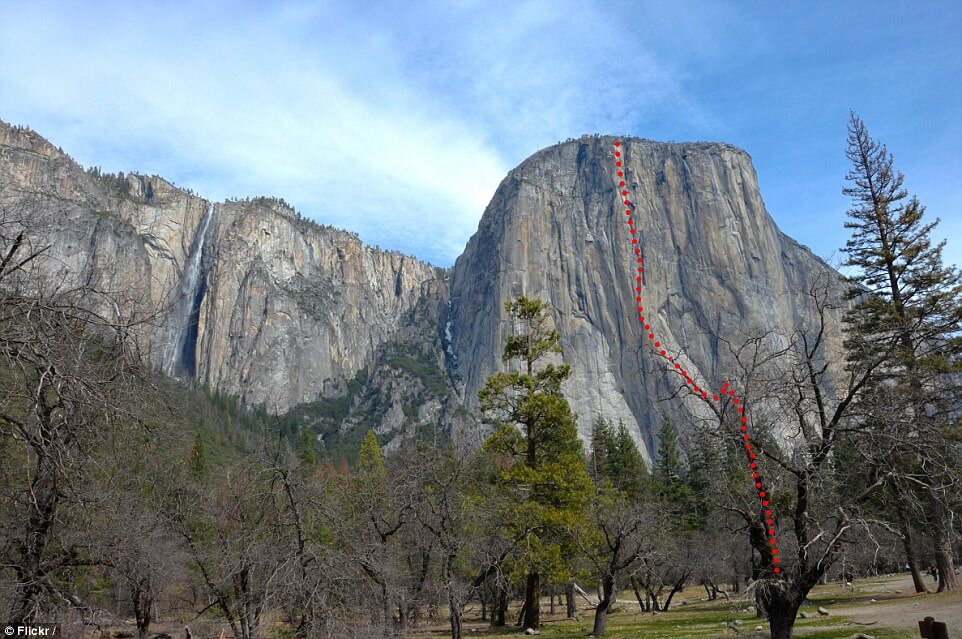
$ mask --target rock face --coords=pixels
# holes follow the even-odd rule
[[[172,374],[191,377],[217,391],[235,396],[246,404],[281,413],[298,404],[346,392],[346,382],[374,360],[379,348],[401,331],[402,323],[430,292],[438,305],[438,290],[445,290],[442,270],[407,256],[369,248],[353,235],[308,222],[279,200],[230,201],[216,205],[179,189],[159,178],[134,175],[104,176],[85,170],[34,132],[0,124],[0,201],[11,214],[27,218],[37,244],[50,244],[44,263],[50,281],[73,285],[85,282],[125,296],[146,315],[156,314],[140,339],[154,365]]]
[[[653,362],[634,311],[634,260],[616,179],[611,137],[588,137],[541,150],[508,174],[486,210],[479,226],[453,270],[451,301],[445,318],[454,374],[469,405],[489,374],[498,370],[506,326],[503,317],[503,302],[520,294],[545,299],[556,309],[554,319],[572,375],[566,388],[584,437],[596,415],[626,423],[650,458],[662,415],[671,418],[700,407],[666,400],[676,387]],[[825,263],[780,232],[764,208],[749,155],[726,144],[669,144],[627,138],[623,143],[627,189],[636,209],[634,215],[643,259],[646,314],[654,332],[685,354],[678,360],[702,379],[719,386],[733,371],[717,336],[733,341],[757,328],[787,335],[811,313],[806,296],[813,278],[838,276]],[[830,340],[840,347],[840,333],[835,329]]]
[[[418,434],[427,425],[439,423],[463,443],[475,445],[483,434],[470,410],[487,376],[500,370],[504,334],[503,303],[521,293],[550,301],[572,376],[566,388],[584,436],[596,415],[624,421],[650,459],[660,419],[699,411],[698,405],[663,401],[675,388],[647,351],[634,312],[634,264],[611,157],[613,137],[587,137],[539,151],[506,176],[451,273],[401,254],[366,247],[353,235],[306,221],[280,200],[209,202],[156,177],[88,172],[35,133],[0,123],[0,205],[29,221],[37,241],[51,246],[44,264],[49,279],[65,286],[87,282],[127,298],[129,308],[153,318],[138,339],[156,367],[277,413],[294,410],[305,425],[331,430],[373,428],[380,433]],[[668,144],[626,138],[623,145],[626,176],[645,265],[645,303],[653,330],[680,352],[682,363],[712,385],[733,378],[720,338],[734,340],[758,327],[785,335],[810,315],[805,294],[813,277],[838,277],[827,265],[779,231],[763,206],[749,155],[725,144]],[[829,340],[841,347],[837,321]]]

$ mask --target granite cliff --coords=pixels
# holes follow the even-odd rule
[[[273,412],[301,414],[304,424],[327,432],[375,428],[379,433],[411,435],[436,424],[468,445],[483,435],[471,411],[486,377],[499,369],[504,330],[503,302],[521,293],[551,301],[572,377],[566,389],[585,435],[598,414],[627,423],[647,456],[656,448],[654,433],[662,415],[676,416],[687,408],[662,401],[673,390],[666,376],[651,366],[632,315],[631,262],[610,155],[613,138],[594,136],[559,144],[534,154],[504,178],[454,269],[448,272],[405,255],[367,247],[354,235],[307,221],[279,199],[211,203],[156,176],[100,174],[82,167],[34,132],[0,123],[0,201],[7,217],[26,217],[37,241],[50,246],[43,265],[49,280],[63,286],[87,282],[126,298],[126,306],[152,318],[138,337],[147,357],[160,369]],[[647,298],[657,331],[687,353],[689,366],[710,382],[720,378],[728,364],[717,337],[734,339],[755,325],[786,334],[809,313],[804,295],[812,278],[836,275],[826,264],[780,232],[764,208],[749,155],[726,144],[671,144],[625,139],[626,180],[638,208],[638,226],[646,264]],[[831,339],[841,339],[835,323]]]
[[[686,413],[699,411],[698,402],[666,401],[678,385],[659,369],[644,344],[634,311],[633,260],[614,168],[612,137],[588,136],[537,152],[506,176],[454,269],[445,320],[454,376],[469,406],[488,375],[499,368],[505,327],[500,310],[505,300],[521,294],[548,300],[556,310],[555,321],[572,374],[566,389],[584,437],[596,415],[624,421],[648,455],[657,448],[655,435],[663,415],[685,425]],[[813,280],[839,277],[822,260],[780,232],[763,205],[750,156],[736,147],[712,143],[664,143],[628,138],[623,143],[626,188],[635,204],[639,243],[644,258],[647,313],[655,332],[686,355],[680,360],[703,380],[720,385],[735,369],[718,338],[736,341],[769,329],[784,339],[813,313],[807,295]],[[840,318],[835,315],[829,339],[836,349],[841,349]]]

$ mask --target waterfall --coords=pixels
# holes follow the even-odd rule
[[[172,306],[166,332],[167,336],[163,357],[163,372],[168,375],[173,375],[182,364],[184,348],[191,330],[192,319],[196,322],[195,306],[199,302],[198,295],[202,285],[202,263],[206,234],[214,213],[214,204],[209,204],[192,243],[180,282],[179,293]]]

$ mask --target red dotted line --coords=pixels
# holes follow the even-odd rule
[[[615,141],[615,165],[617,170],[618,184],[625,208],[626,220],[637,265],[634,288],[638,319],[646,332],[650,343],[655,353],[669,364],[668,370],[681,376],[689,388],[696,394],[707,400],[710,393],[698,385],[673,355],[669,354],[663,339],[656,337],[650,324],[646,320],[645,311],[642,301],[644,263],[638,243],[637,234],[633,218],[633,205],[628,196],[622,159],[621,141]],[[752,479],[764,513],[763,521],[768,534],[775,575],[780,573],[774,516],[771,507],[769,495],[764,486],[762,478],[758,470],[757,454],[748,431],[748,418],[745,414],[744,399],[735,396],[735,392],[725,381],[718,394],[711,394],[712,401],[721,403],[721,397],[727,396],[735,406],[741,422],[740,427],[743,443],[747,456]]]

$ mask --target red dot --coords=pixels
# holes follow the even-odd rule
[[[621,145],[621,142],[619,141],[615,141],[613,145],[617,147]]]
[[[650,329],[650,325],[646,324],[644,328],[647,330]]]
[[[620,181],[619,184],[619,186],[623,187],[625,186],[625,182],[624,181]],[[619,174],[620,176],[620,171]]]
[[[713,401],[719,401],[719,397],[716,393],[716,395],[713,395]]]
[[[697,393],[700,392],[701,388],[700,390],[699,386],[695,385],[693,390]]]
[[[640,292],[641,291],[641,287],[639,286],[640,287],[636,287],[636,292]]]
[[[667,354],[666,350],[661,350],[660,353],[663,357],[664,356]]]
[[[654,337],[655,337],[653,333],[649,333],[648,335],[649,339],[654,339]]]
[[[753,472],[752,474],[752,478],[754,479],[758,479],[759,476],[757,472]]]
[[[654,347],[659,348],[660,346],[660,342],[656,341],[654,344]]]
[[[749,441],[750,439],[749,435],[745,434],[747,435],[743,435],[743,440],[745,441]]]
[[[632,238],[632,244],[637,244],[637,240],[636,238]]]
[[[676,369],[680,369],[680,364],[676,363],[675,362],[674,366]]]
[[[779,567],[776,566],[774,569],[774,573],[778,574],[779,573],[781,572]]]
[[[640,255],[640,249],[635,249],[635,253],[636,255]]]
[[[617,161],[619,162],[616,162],[616,166],[620,167],[622,166],[622,162],[621,161]]]
[[[702,393],[702,397],[705,399],[709,398],[708,397],[708,393],[704,391]]]
[[[753,462],[751,463],[750,464],[750,468],[755,469],[757,466],[757,464]]]
[[[623,171],[618,171],[617,174],[619,177],[623,177]]]
[[[624,190],[621,192],[623,196],[627,196],[628,192],[625,190]]]
[[[615,154],[616,157],[620,157],[621,155],[620,151],[616,151]]]
[[[771,510],[767,510],[766,509],[765,514],[769,516],[772,515],[772,511]]]
[[[742,423],[747,423],[748,419],[745,417],[742,418]]]
[[[739,399],[737,398],[736,397],[733,401],[734,404],[737,405],[739,404]]]

